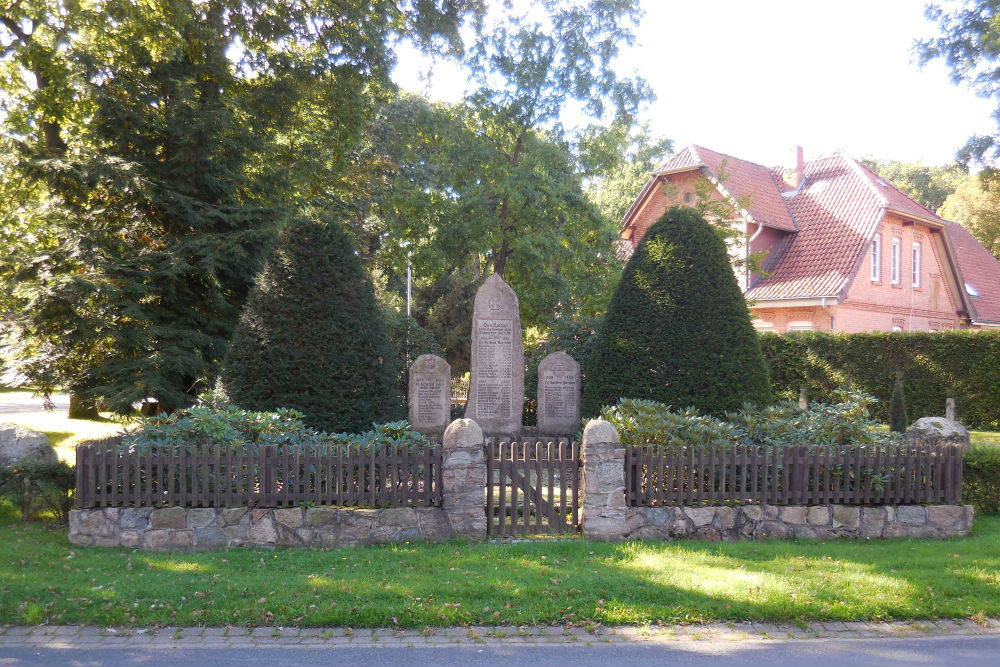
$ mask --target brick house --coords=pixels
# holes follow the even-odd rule
[[[762,275],[740,268],[736,274],[750,304],[757,330],[780,332],[803,330],[852,332],[873,331],[932,331],[944,329],[1000,327],[1000,262],[960,225],[938,217],[852,158],[838,155],[804,163],[800,147],[790,168],[770,168],[696,146],[686,147],[655,170],[622,220],[622,250],[629,255],[648,228],[672,204],[694,205],[702,194],[729,203],[733,224],[743,231],[742,240],[729,247],[732,255],[746,258],[751,253],[763,253]]]

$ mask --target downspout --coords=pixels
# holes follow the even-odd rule
[[[827,297],[823,296],[825,297],[821,297],[821,306],[830,318],[830,330],[831,332],[835,331],[835,319],[833,314],[831,310],[827,306],[826,301]]]

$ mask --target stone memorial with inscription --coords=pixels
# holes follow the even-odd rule
[[[573,435],[580,429],[581,375],[580,364],[564,351],[558,351],[545,357],[538,366],[537,420],[539,432],[546,435]]]
[[[465,417],[476,421],[487,436],[513,435],[520,432],[523,413],[524,391],[524,354],[517,296],[501,277],[495,274],[488,277],[475,298],[471,337],[471,370],[470,385]]]
[[[408,391],[409,421],[412,429],[426,435],[442,435],[450,422],[451,376],[450,365],[441,357],[431,354],[425,354],[418,357],[410,367]]]

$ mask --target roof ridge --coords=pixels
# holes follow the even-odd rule
[[[877,189],[863,169],[861,165],[852,157],[841,154],[835,156],[843,159],[863,181],[868,188],[875,196],[881,203],[884,208],[889,208],[889,200]]]

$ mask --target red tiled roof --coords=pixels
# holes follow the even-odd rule
[[[965,229],[957,223],[947,221],[945,228],[950,244],[954,250],[959,272],[960,289],[966,289],[966,301],[969,306],[972,322],[993,323],[1000,324],[1000,262]],[[974,296],[967,291],[966,285],[971,286],[979,296]]]
[[[789,233],[773,247],[764,268],[770,275],[758,279],[745,294],[749,300],[812,298],[838,295],[850,284],[868,244],[888,210],[941,225],[946,232],[959,272],[958,280],[974,287],[980,296],[965,295],[973,322],[1000,324],[1000,262],[966,230],[956,223],[946,221],[916,202],[863,165],[849,157],[835,156],[804,163],[803,184],[793,192],[788,190],[779,167],[772,169],[698,146],[689,146],[677,153],[655,171],[625,218],[626,223],[655,182],[657,175],[698,169],[719,180],[727,192],[738,199],[749,199],[747,210],[754,221]]]
[[[871,238],[883,217],[886,200],[872,186],[852,159],[837,156],[805,163],[803,187],[793,196],[788,197],[788,206],[800,230],[783,249],[777,247],[777,255],[768,262],[769,276],[759,279],[746,294],[749,300],[836,296],[848,283],[855,272],[859,256]]]
[[[736,199],[748,202],[747,211],[755,222],[784,231],[796,231],[796,226],[780,192],[780,176],[776,177],[773,171],[761,165],[720,153],[698,146],[689,146],[677,153],[655,171],[653,175],[701,168],[705,168],[711,176],[721,181],[721,185]]]

